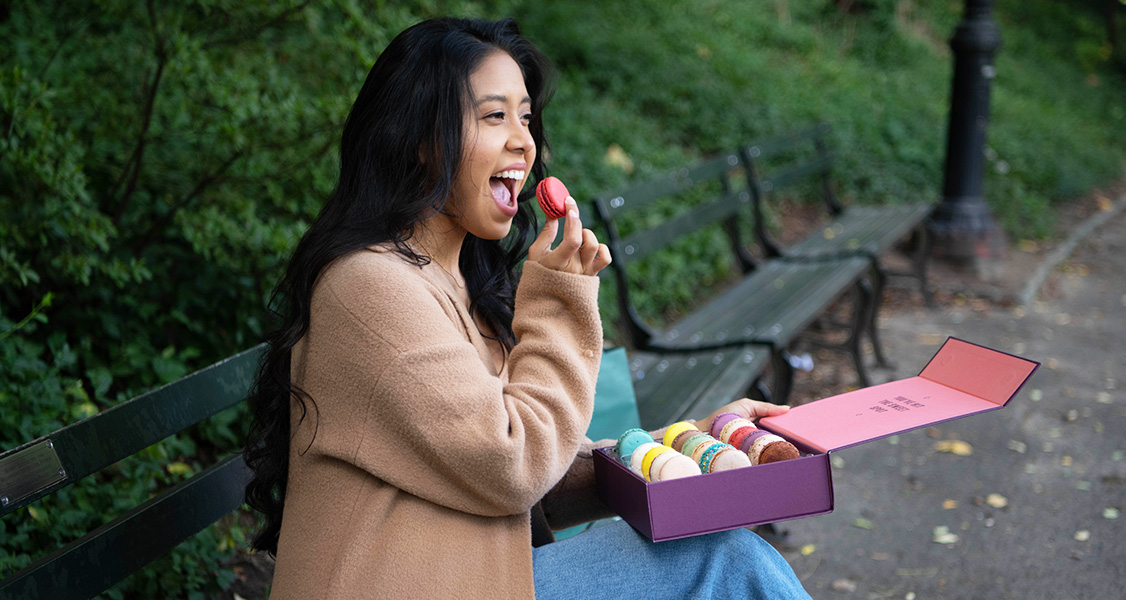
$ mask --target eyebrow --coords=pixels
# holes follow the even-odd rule
[[[476,104],[478,106],[487,102],[491,101],[508,102],[508,96],[496,94],[491,94],[477,99]],[[526,96],[522,99],[521,104],[525,103],[530,104],[532,103],[531,97]]]

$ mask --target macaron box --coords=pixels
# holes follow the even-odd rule
[[[649,482],[616,459],[614,448],[600,448],[593,453],[599,498],[651,541],[661,541],[827,513],[833,511],[833,493],[829,454],[833,451],[937,423],[1005,407],[1038,367],[1040,363],[950,337],[918,376],[861,389],[798,406],[783,415],[759,419],[757,426],[790,442],[801,452],[798,458],[674,479]]]

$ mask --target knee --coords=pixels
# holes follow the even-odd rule
[[[809,598],[793,570],[777,550],[755,533],[745,529],[736,529],[703,537],[711,539],[709,545],[712,549],[711,555],[713,564],[710,570],[727,574],[739,574],[745,577],[745,589],[752,592],[750,597],[779,598]]]

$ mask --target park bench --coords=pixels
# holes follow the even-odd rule
[[[908,203],[889,205],[843,205],[835,192],[831,174],[836,156],[827,143],[830,127],[822,123],[805,129],[747,145],[739,151],[746,165],[753,202],[755,236],[765,256],[775,259],[797,261],[861,255],[868,258],[874,270],[873,284],[876,302],[872,317],[877,316],[887,276],[905,276],[917,279],[921,293],[928,306],[935,306],[927,281],[927,267],[930,251],[930,238],[925,224],[934,208],[930,203]],[[801,191],[816,197],[824,210],[824,220],[818,229],[803,239],[787,246],[780,243],[770,230],[769,224],[775,221],[776,200],[786,188],[792,189],[803,184],[814,189]],[[911,270],[888,270],[882,259],[891,249],[913,235],[914,243]],[[886,364],[873,319],[868,325],[878,364]]]
[[[260,345],[157,389],[0,454],[0,518],[6,516],[212,416],[243,401],[248,396],[265,346]],[[29,566],[0,581],[0,596],[3,600],[44,599],[60,600],[85,599],[98,595],[243,505],[245,489],[251,475],[240,454],[232,454],[78,539],[33,561]],[[624,348],[607,350],[598,378],[594,414],[588,434],[592,439],[615,438],[623,431],[640,424]],[[598,522],[555,533],[561,540],[602,523]]]
[[[70,485],[245,400],[253,382],[264,346],[258,346],[169,384],[0,454],[0,518]],[[49,553],[0,582],[0,599],[88,599],[106,590],[242,505],[250,473],[240,454],[233,454],[72,542]]]
[[[753,216],[750,190],[734,186],[732,174],[742,170],[739,155],[733,152],[622,189],[598,195],[592,203],[614,258],[611,264],[619,306],[619,324],[630,345],[636,390],[643,427],[661,426],[691,410],[701,415],[740,395],[762,387],[761,377],[768,363],[773,373],[772,401],[785,403],[792,387],[793,371],[787,351],[791,344],[843,294],[853,293],[852,320],[844,343],[824,344],[850,354],[862,386],[870,384],[859,347],[875,302],[866,277],[870,262],[862,255],[829,256],[809,261],[758,260],[743,239],[741,222]],[[738,280],[690,313],[665,326],[654,325],[656,315],[643,315],[633,300],[636,288],[645,285],[642,275],[646,258],[659,252],[677,252],[717,227],[723,230]],[[682,390],[691,390],[689,401]]]

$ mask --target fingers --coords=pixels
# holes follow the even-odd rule
[[[583,242],[583,230],[581,221],[579,215],[577,204],[573,198],[568,196],[565,203],[566,211],[566,217],[564,225],[564,232],[561,240],[555,251],[565,257],[569,260],[580,248]]]
[[[592,274],[591,270],[599,250],[599,244],[595,235],[590,229],[583,229],[582,234],[582,245],[580,249],[580,259],[583,269],[584,274]]]
[[[559,219],[547,218],[546,222],[540,233],[529,248],[529,258],[538,261],[550,248],[557,234],[559,225]]]
[[[543,229],[529,248],[529,259],[551,269],[583,275],[596,275],[612,261],[609,249],[606,244],[600,244],[593,231],[583,228],[577,205],[573,197],[569,196],[565,202],[566,217],[563,226],[563,233],[557,247],[552,250],[551,245],[557,236],[560,220],[548,218]]]
[[[755,419],[763,417],[774,416],[784,414],[790,410],[790,407],[785,405],[778,405],[770,403],[744,398],[736,402],[746,408],[748,414],[748,418]]]
[[[781,415],[789,411],[790,407],[783,405],[777,405],[765,402],[743,398],[721,407],[696,425],[702,430],[708,431],[714,418],[723,413],[735,413],[745,418],[753,420],[763,417]]]
[[[590,269],[589,275],[596,275],[613,261],[609,249],[606,244],[599,244],[599,248]]]

